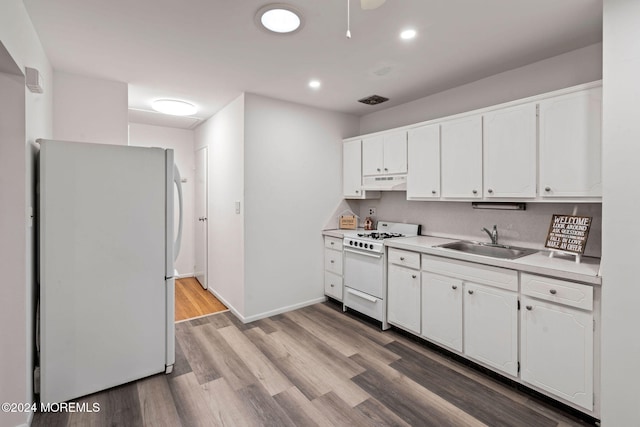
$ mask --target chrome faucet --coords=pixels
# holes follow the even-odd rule
[[[492,231],[489,231],[485,226],[482,230],[486,232],[489,236],[493,245],[497,245],[498,243],[498,234],[497,225],[494,225]]]

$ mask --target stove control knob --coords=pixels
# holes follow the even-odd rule
[[[363,247],[363,243],[361,241],[359,244],[359,247]]]
[[[368,249],[368,245],[369,246],[366,242],[364,245],[365,250],[366,249]]]

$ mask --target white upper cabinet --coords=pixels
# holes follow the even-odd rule
[[[540,193],[542,197],[602,197],[601,166],[601,141],[602,87],[597,87],[544,100],[539,103],[540,149],[540,173],[539,177]]]
[[[380,193],[376,191],[366,191],[362,189],[362,142],[358,140],[343,142],[343,197],[352,199],[380,198]]]
[[[522,105],[497,110],[484,114],[483,132],[484,140],[484,198],[536,198],[536,103],[530,103]]]
[[[474,115],[457,120],[441,123],[441,195],[445,198],[479,199],[483,197],[482,184],[482,162],[483,158],[482,149],[482,115]]]
[[[363,167],[362,171],[364,176],[398,174],[403,174],[407,172],[407,140],[406,131],[402,131],[366,138],[362,140],[362,161]]]
[[[407,186],[407,199],[419,199],[440,198],[440,124],[434,124],[409,130],[408,133],[408,163]]]

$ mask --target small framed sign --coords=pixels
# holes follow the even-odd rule
[[[342,229],[356,229],[357,227],[357,219],[355,215],[350,216],[346,215],[342,215],[344,216],[340,216],[339,223],[339,228]]]
[[[545,245],[545,247],[552,250],[579,256],[583,254],[586,246],[592,219],[591,217],[571,215],[557,215],[553,214]]]

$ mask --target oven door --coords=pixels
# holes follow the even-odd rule
[[[380,253],[372,253],[359,251],[348,248],[344,248],[345,255],[344,274],[344,286],[370,295],[384,300],[384,254]]]

